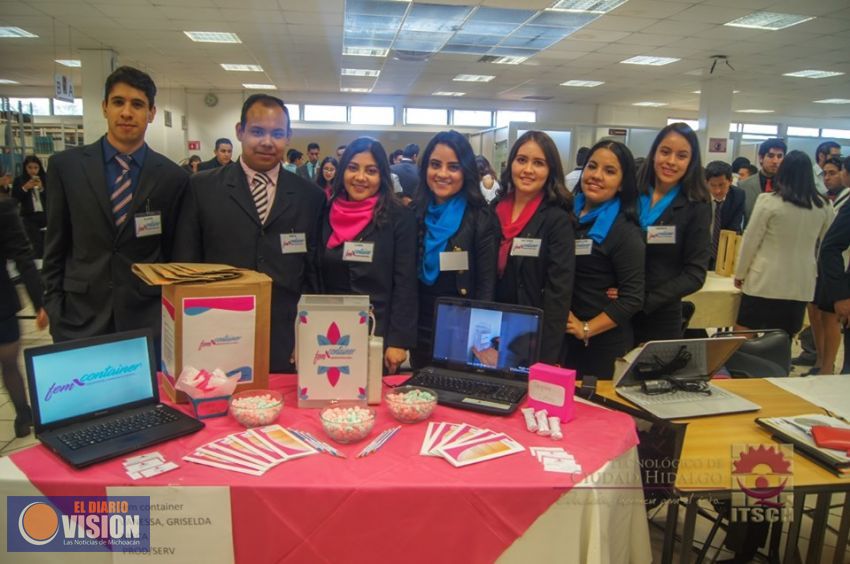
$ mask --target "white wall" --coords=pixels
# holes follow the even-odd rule
[[[157,110],[153,123],[149,125],[146,134],[146,141],[150,147],[168,157],[176,162],[180,162],[186,155],[185,133],[182,129],[181,124],[182,116],[187,115],[186,96],[185,91],[181,89],[159,89],[156,96],[155,103]],[[170,111],[172,119],[170,128],[165,125],[165,119],[166,111]]]

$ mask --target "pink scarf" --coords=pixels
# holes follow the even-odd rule
[[[379,197],[376,195],[361,201],[351,201],[342,196],[335,198],[332,203],[329,215],[329,220],[332,231],[326,246],[329,250],[345,243],[352,240],[363,231],[372,220],[374,210]]]

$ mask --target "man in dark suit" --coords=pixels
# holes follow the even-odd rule
[[[740,234],[743,230],[743,226],[745,206],[745,195],[742,190],[732,185],[732,168],[729,164],[722,161],[713,161],[706,166],[705,171],[706,180],[712,197],[711,244],[711,259],[709,268],[714,270],[718,249],[720,230],[730,230]]]
[[[116,69],[107,79],[102,109],[107,122],[107,134],[93,144],[64,151],[51,157],[48,168],[48,215],[43,272],[45,287],[45,307],[51,320],[51,332],[55,341],[106,334],[129,329],[150,328],[158,335],[161,321],[160,289],[146,285],[131,273],[131,264],[138,262],[162,262],[170,260],[170,248],[180,202],[188,182],[188,174],[176,164],[147,146],[144,138],[147,127],[154,119],[156,86],[146,73],[127,66]]]
[[[296,172],[301,177],[311,181],[315,182],[319,171],[319,159],[320,147],[318,143],[312,142],[308,144],[307,149],[308,162],[298,168]]]
[[[198,171],[211,170],[225,165],[231,162],[232,159],[233,147],[231,140],[227,138],[218,138],[215,143],[214,157],[208,161],[202,162],[198,167]]]
[[[418,145],[414,144],[408,144],[403,150],[400,162],[391,166],[391,172],[397,175],[402,188],[401,198],[408,205],[412,199],[414,199],[419,182],[419,174],[416,162],[420,150]]]
[[[265,94],[255,94],[245,100],[236,132],[242,151],[240,159],[210,173],[193,176],[181,211],[174,253],[177,260],[228,264],[265,273],[272,279],[270,368],[272,372],[291,372],[295,369],[291,360],[294,347],[294,323],[297,303],[303,291],[318,291],[316,261],[318,240],[325,195],[317,185],[284,169],[281,164],[291,133],[289,115],[282,100]]]
[[[758,174],[750,176],[739,182],[738,187],[745,192],[745,226],[749,221],[757,198],[760,193],[773,191],[773,179],[787,151],[787,146],[783,140],[778,138],[772,138],[764,141],[759,147],[758,156],[760,168]]]

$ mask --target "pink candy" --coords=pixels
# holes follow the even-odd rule
[[[403,423],[412,423],[424,420],[430,416],[436,405],[437,401],[437,397],[435,393],[427,389],[412,387],[399,388],[386,395],[386,404],[391,414],[399,421]]]
[[[230,406],[230,412],[239,422],[247,427],[254,427],[268,425],[274,423],[277,419],[280,413],[282,406],[282,401],[278,398],[269,393],[264,394],[241,396],[238,394],[231,399]]]
[[[331,439],[342,444],[346,444],[358,441],[366,437],[371,431],[375,422],[375,415],[373,410],[357,406],[349,407],[327,407],[321,413],[321,418],[324,429]]]

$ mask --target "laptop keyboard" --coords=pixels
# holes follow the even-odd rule
[[[712,393],[710,395],[702,393],[677,390],[667,393],[652,395],[643,393],[639,387],[636,387],[628,390],[628,395],[639,399],[640,403],[644,405],[654,405],[687,402],[685,403],[698,402],[713,401],[725,399],[732,397],[722,389],[715,386],[710,387]]]
[[[84,428],[58,435],[58,439],[71,449],[76,450],[80,448],[105,442],[121,436],[152,428],[178,420],[179,416],[169,410],[156,407],[149,410],[135,413],[131,415],[120,417],[101,423],[93,424]]]
[[[509,403],[519,403],[525,394],[525,390],[517,387],[488,383],[473,379],[435,373],[426,368],[413,376],[406,384],[428,387],[436,389],[454,392],[471,397]]]

